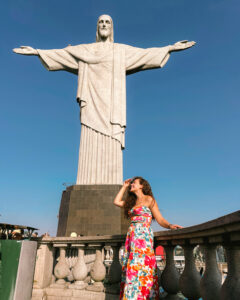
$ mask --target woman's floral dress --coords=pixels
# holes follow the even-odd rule
[[[131,216],[131,224],[128,230],[122,264],[122,280],[120,290],[120,300],[143,300],[147,299],[155,300],[159,299],[159,292],[156,260],[153,247],[153,232],[151,227],[152,215],[150,209],[145,206],[137,206],[139,207],[132,208],[130,212]]]

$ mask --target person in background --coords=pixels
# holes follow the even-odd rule
[[[46,232],[40,236],[43,238],[46,237],[50,237],[49,233],[47,232]]]
[[[23,237],[22,233],[20,229],[15,229],[14,231],[13,229],[12,235],[12,239],[15,240],[22,240],[23,238]]]

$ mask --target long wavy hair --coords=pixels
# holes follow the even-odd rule
[[[129,219],[130,217],[129,211],[130,213],[130,211],[136,204],[137,197],[136,194],[130,191],[131,187],[131,185],[129,185],[124,203],[124,214],[125,218]],[[155,201],[150,184],[149,183],[147,180],[139,176],[137,176],[133,178],[131,182],[132,183],[137,179],[138,179],[140,184],[143,186],[142,191],[144,195],[148,195],[152,197],[155,204]],[[153,218],[154,220],[154,217]]]

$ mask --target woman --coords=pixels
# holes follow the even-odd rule
[[[123,266],[122,279],[120,291],[120,299],[125,300],[142,300],[147,299],[155,300],[159,299],[159,291],[157,275],[157,268],[156,259],[154,254],[153,241],[153,232],[150,226],[153,218],[163,227],[170,229],[175,229],[182,228],[182,226],[170,224],[169,222],[162,217],[157,204],[153,196],[150,185],[146,180],[141,177],[133,177],[135,178],[126,180],[114,200],[115,205],[124,208],[124,213],[126,217],[131,219],[131,224],[127,234],[123,259]],[[124,202],[123,197],[128,188],[127,196]]]

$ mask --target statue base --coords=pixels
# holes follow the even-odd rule
[[[121,185],[110,185],[77,185],[69,186],[62,194],[61,204],[60,206],[57,236],[70,236],[71,232],[75,232],[79,235],[91,236],[102,235],[126,234],[129,224],[130,224],[128,220],[123,217],[123,209],[116,207],[113,203],[114,198],[120,189]]]

